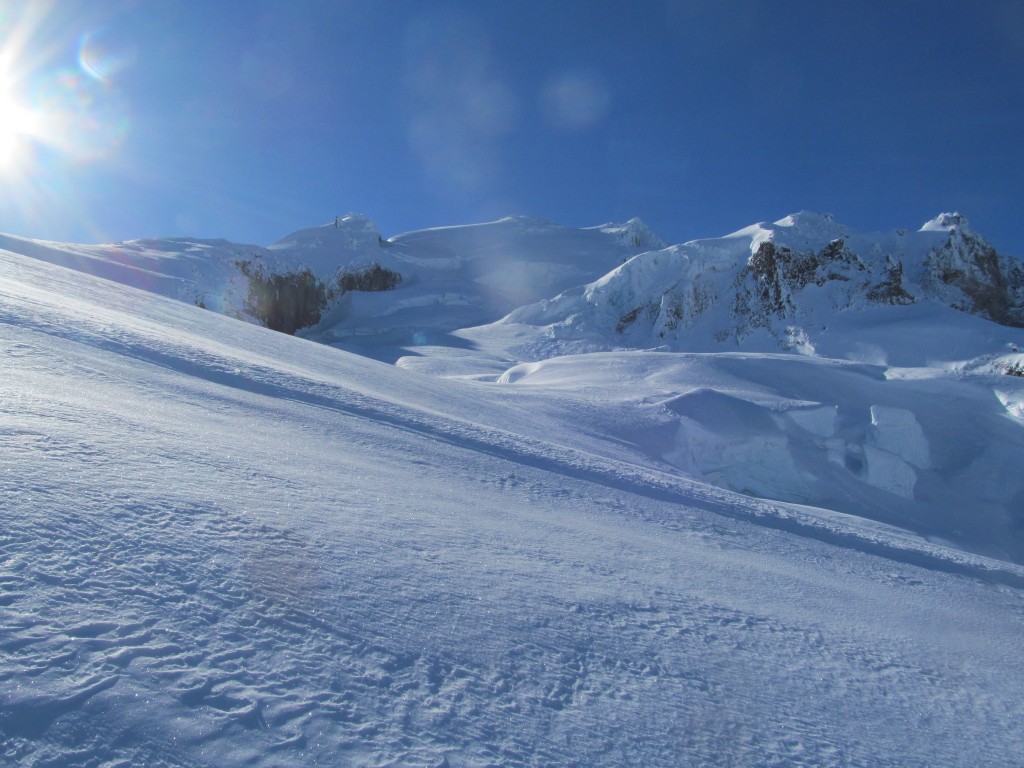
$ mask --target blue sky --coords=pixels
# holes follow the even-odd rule
[[[854,228],[916,227],[943,210],[961,210],[999,249],[1024,257],[1020,188],[1024,177],[1024,4],[1016,0],[889,2],[714,0],[453,2],[204,0],[17,3],[0,1],[0,109],[17,115],[14,139],[0,127],[0,207],[0,231],[45,239],[92,242],[154,236],[201,236],[262,244],[352,210],[367,214],[387,236],[414,229],[528,214],[579,227],[640,216],[668,242],[718,235],[801,209],[829,211]]]

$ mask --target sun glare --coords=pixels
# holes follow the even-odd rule
[[[28,149],[28,141],[40,128],[38,115],[21,105],[8,88],[0,85],[0,172],[5,172],[17,166],[19,156]]]
[[[4,225],[31,229],[46,222],[46,213],[58,208],[86,229],[92,228],[88,212],[78,201],[90,193],[90,181],[112,171],[129,173],[135,170],[119,156],[132,127],[130,106],[122,77],[138,61],[129,35],[121,31],[106,31],[95,18],[69,11],[68,4],[54,0],[0,0],[0,209],[4,214]]]

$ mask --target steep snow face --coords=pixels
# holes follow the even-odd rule
[[[945,212],[922,225],[920,229],[921,232],[936,232],[953,234],[958,231],[967,232],[971,232],[967,218],[962,214],[958,212]]]
[[[669,398],[660,403],[661,407],[680,417],[672,443],[663,458],[684,470],[721,486],[759,497],[809,500],[812,496],[813,476],[797,467],[786,436],[773,419],[770,410],[745,398],[704,387]]]
[[[1018,260],[997,254],[989,244],[971,231],[962,215],[945,213],[915,233],[856,233],[837,223],[832,215],[799,212],[771,224],[759,223],[720,239],[700,240],[640,255],[587,287],[512,312],[503,322],[545,327],[532,353],[541,356],[561,351],[623,347],[666,347],[672,349],[709,349],[723,342],[753,349],[781,348],[811,354],[829,329],[844,312],[871,312],[880,307],[933,303],[973,313],[1008,326],[1024,326],[1024,268]]]

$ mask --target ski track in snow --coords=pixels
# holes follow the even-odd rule
[[[1013,764],[1022,747],[1021,568],[929,545],[882,526],[767,504],[530,436],[527,418],[522,435],[443,412],[444,404],[398,374],[313,346],[296,355],[293,341],[162,301],[146,304],[147,320],[132,315],[136,295],[42,268],[54,290],[31,287],[20,262],[0,267],[0,499],[0,757],[11,764],[104,766],[253,765],[920,765]],[[373,392],[387,374],[401,377],[391,394]],[[246,343],[282,351],[276,366]]]

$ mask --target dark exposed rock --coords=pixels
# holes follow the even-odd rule
[[[294,335],[296,330],[313,325],[318,322],[328,301],[328,292],[323,283],[307,269],[283,273],[269,272],[261,265],[239,260],[236,264],[240,272],[248,279],[248,293],[245,303],[246,310],[268,329]]]
[[[373,264],[357,269],[346,270],[338,275],[336,282],[338,291],[342,293],[351,291],[375,292],[392,290],[402,283],[403,278],[399,273],[374,262]]]
[[[873,302],[883,304],[906,305],[915,303],[916,298],[906,290],[903,284],[903,262],[888,257],[886,275],[882,281],[870,287],[867,293],[867,298]]]
[[[735,284],[734,314],[743,321],[737,325],[737,335],[741,336],[754,327],[771,327],[773,318],[784,318],[796,312],[799,305],[795,294],[812,284],[821,287],[830,282],[850,282],[852,274],[866,271],[865,265],[846,245],[842,239],[836,239],[818,251],[797,251],[768,240],[761,243],[746,265],[738,272]]]
[[[621,316],[616,326],[616,332],[623,333],[625,329],[636,321],[643,307],[637,307]]]
[[[1024,270],[1020,262],[998,254],[992,246],[969,230],[954,228],[947,243],[931,251],[926,258],[929,281],[938,294],[948,296],[951,306],[957,309],[978,314],[1003,325],[1024,327]],[[952,290],[941,290],[940,284]]]
[[[1004,374],[1020,377],[1024,377],[1024,363],[1018,362],[1011,364],[1007,364],[1004,368]]]

